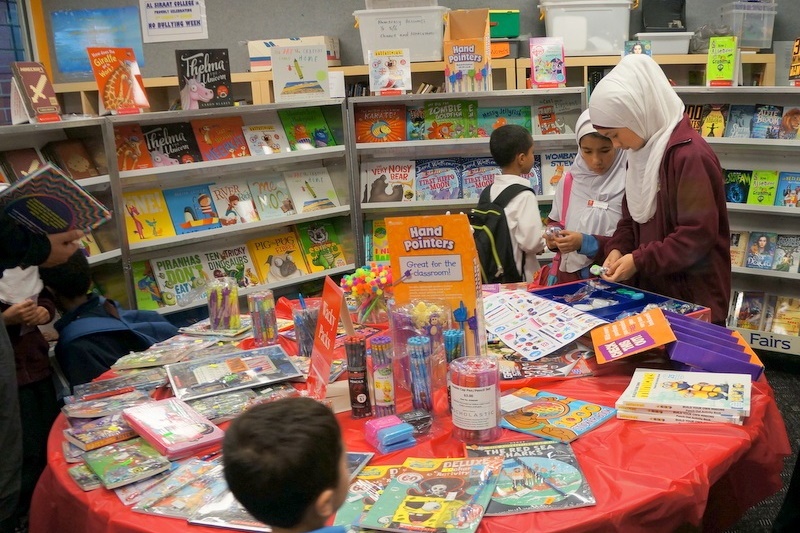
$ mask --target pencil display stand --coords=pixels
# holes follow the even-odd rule
[[[238,296],[238,285],[235,279],[230,277],[222,277],[211,281],[208,286],[208,305],[210,328],[212,331],[235,330],[241,328],[241,323]]]
[[[499,426],[500,414],[499,365],[495,357],[473,357],[456,358],[449,366],[450,395],[453,431],[453,436],[465,442],[474,443],[494,441],[500,436],[501,430]]]
[[[440,388],[446,386],[446,357],[444,347],[444,331],[451,328],[451,309],[446,305],[439,302],[419,301],[414,301],[409,304],[398,306],[389,301],[389,322],[393,346],[393,358],[395,377],[395,384],[410,391],[411,368],[409,359],[408,342],[412,337],[427,336],[430,340],[430,357],[432,365],[432,372],[431,379],[433,388]]]

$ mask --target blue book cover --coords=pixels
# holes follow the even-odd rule
[[[477,158],[463,158],[461,168],[462,190],[462,198],[467,199],[473,199],[477,200],[485,187],[492,185],[496,176],[502,173],[492,157],[479,157]]]
[[[215,209],[208,183],[164,190],[164,195],[172,222],[177,234],[183,234],[217,228],[221,227],[219,216]]]
[[[425,113],[424,106],[420,105],[418,106],[406,105],[406,125],[407,129],[406,134],[407,140],[424,140],[426,132],[425,127]]]
[[[796,234],[779,234],[776,238],[775,252],[773,261],[772,270],[787,272],[797,272],[800,261],[800,235]]]
[[[502,106],[498,107],[479,107],[478,112],[478,137],[489,137],[494,130],[504,125],[510,124],[514,124],[522,126],[529,130],[531,129],[531,110],[530,106]]]
[[[772,267],[776,244],[777,234],[772,232],[762,232],[754,231],[750,234],[745,265],[748,268],[770,270]]]
[[[449,200],[461,198],[460,162],[458,158],[443,158],[441,159],[422,159],[416,161],[416,197],[418,201],[433,200]]]
[[[752,173],[750,170],[724,170],[726,203],[746,203],[748,198]]]
[[[783,107],[770,104],[756,104],[751,129],[751,138],[758,139],[777,139],[779,135],[780,126],[783,113]]]
[[[800,198],[800,172],[780,172],[775,197],[774,205],[779,206],[794,207],[798,207],[798,198]]]
[[[733,138],[750,138],[752,121],[755,111],[755,106],[751,104],[732,104],[729,109],[728,118],[725,130],[724,137]]]

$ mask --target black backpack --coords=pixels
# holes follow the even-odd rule
[[[523,274],[518,272],[514,258],[512,242],[504,210],[508,203],[521,192],[528,191],[534,192],[531,188],[520,184],[511,184],[493,201],[490,200],[490,186],[486,186],[480,195],[478,205],[470,211],[468,217],[473,230],[473,235],[480,263],[482,280],[484,284],[498,283],[509,283],[523,281]]]

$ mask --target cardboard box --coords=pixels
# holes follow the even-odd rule
[[[264,40],[257,40],[247,41],[249,57],[250,57],[250,69],[252,72],[263,71],[271,71],[272,67],[271,54],[270,48],[277,46],[300,46],[321,44],[326,47],[328,62],[328,66],[341,66],[339,42],[338,37],[324,36],[312,36],[310,37],[299,37]]]
[[[446,92],[460,92],[489,91],[493,90],[490,64],[491,50],[489,9],[474,9],[449,11],[445,15],[444,41],[443,45],[445,66],[445,78]]]

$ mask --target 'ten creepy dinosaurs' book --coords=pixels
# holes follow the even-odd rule
[[[485,457],[500,456],[504,458],[503,467],[489,505],[486,511],[487,516],[504,515],[582,507],[595,505],[596,501],[570,444],[546,440],[529,440],[494,444],[474,444],[465,446],[468,457]]]
[[[259,279],[247,246],[243,244],[227,246],[204,252],[200,254],[204,263],[204,271],[210,273],[214,278],[225,277],[230,277],[235,279],[239,287],[245,287],[259,283]]]

